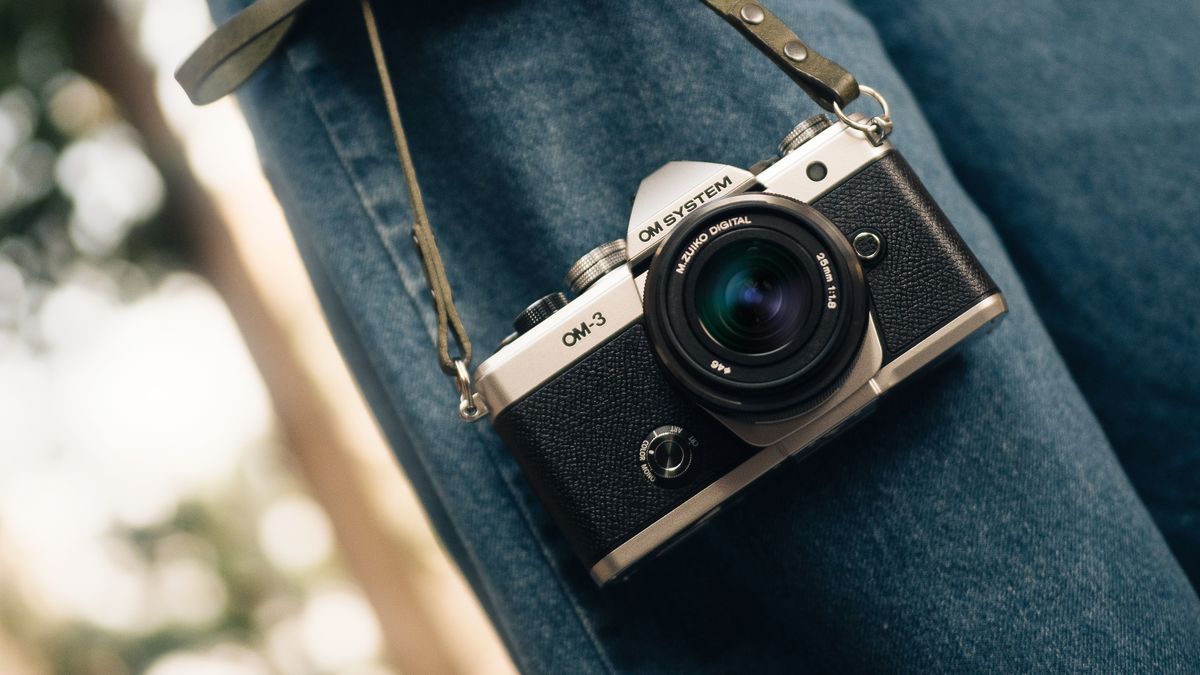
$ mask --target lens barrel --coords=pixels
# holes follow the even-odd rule
[[[833,223],[810,206],[782,196],[758,193],[724,199],[699,209],[681,223],[655,255],[648,272],[645,291],[645,315],[652,342],[662,362],[688,392],[715,411],[767,421],[791,418],[817,405],[835,389],[861,346],[868,318],[864,274],[849,244]]]

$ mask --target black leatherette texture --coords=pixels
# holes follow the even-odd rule
[[[865,272],[869,293],[889,359],[906,350],[995,290],[996,286],[904,159],[897,152],[891,152],[867,167],[835,189],[813,202],[813,206],[833,221],[848,237],[861,228],[870,227],[882,233],[886,248],[882,260]]]
[[[589,567],[619,545],[745,459],[754,451],[704,412],[689,402],[667,381],[649,345],[643,324],[637,323],[500,414],[494,425],[516,458],[539,497],[577,553]],[[666,424],[677,424],[701,439],[688,472],[669,487],[649,481],[642,473],[638,455],[641,442],[653,429]]]

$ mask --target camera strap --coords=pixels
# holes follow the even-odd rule
[[[810,48],[786,24],[758,2],[743,0],[701,0],[705,4],[728,22],[777,65],[819,105],[826,110],[834,111],[834,104],[843,108],[859,96],[859,86],[853,75],[840,65]]]
[[[864,132],[877,145],[891,131],[891,123],[885,101],[868,87],[861,87],[849,71],[809,47],[783,22],[756,0],[701,0],[704,4],[730,23],[792,79],[822,108],[835,112],[842,121]],[[453,300],[452,291],[427,213],[400,114],[395,91],[370,0],[361,0],[361,8],[413,214],[413,237],[434,302],[437,319],[437,349],[440,368],[455,379],[460,396],[459,417],[474,422],[487,414],[486,404],[474,388],[469,370],[473,347]],[[309,0],[258,0],[220,26],[177,70],[176,78],[194,104],[203,105],[223,97],[246,81],[277,49],[294,24],[297,10]],[[847,118],[842,109],[859,96],[861,90],[884,106],[884,112],[865,123]],[[452,352],[451,339],[458,349]]]

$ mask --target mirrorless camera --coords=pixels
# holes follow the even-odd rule
[[[552,292],[519,314],[515,333],[476,370],[476,383],[494,424],[554,520],[598,583],[607,583],[705,520],[746,486],[788,458],[811,450],[866,412],[878,398],[1005,314],[1006,301],[903,158],[885,141],[877,145],[853,127],[818,114],[797,126],[780,145],[780,155],[748,170],[713,163],[671,162],[642,180],[625,238],[596,247],[571,268],[566,279],[575,297]]]

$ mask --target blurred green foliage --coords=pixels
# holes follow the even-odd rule
[[[73,193],[61,160],[75,149],[108,138],[89,161],[104,163],[107,149],[119,150],[152,167],[142,141],[111,96],[95,83],[94,69],[111,67],[93,29],[107,8],[98,0],[0,0],[0,266],[20,270],[20,283],[3,286],[7,278],[0,274],[0,330],[30,344],[29,354],[39,353],[39,330],[25,330],[23,323],[36,324],[39,303],[82,266],[99,271],[128,301],[154,288],[154,281],[187,266],[189,252],[178,222],[170,175],[183,167],[153,167],[149,186],[164,193],[151,211],[137,213],[136,222],[113,229],[121,235],[102,245],[90,245],[80,234],[81,223],[94,216],[78,201],[83,185]],[[116,630],[36,604],[36,594],[22,587],[20,564],[0,555],[0,631],[19,643],[20,650],[58,673],[73,675],[143,673],[164,655],[221,644],[238,644],[261,656],[272,624],[298,616],[315,583],[345,582],[337,561],[329,559],[301,573],[279,569],[263,551],[258,540],[261,515],[275,498],[303,490],[269,437],[244,450],[243,464],[257,462],[260,466],[242,467],[234,479],[211,494],[184,495],[169,519],[138,529],[115,524],[107,535],[135,552],[134,567],[157,573],[177,554],[163,553],[175,540],[203,543],[183,557],[199,560],[218,577],[225,598],[216,617],[196,622],[157,618],[144,629]],[[25,454],[43,453],[46,465],[63,460],[61,448],[28,448]],[[120,185],[115,190],[148,191],[148,186]],[[147,183],[147,172],[136,173]]]
[[[103,45],[96,42],[93,27],[107,9],[101,0],[0,0],[0,241],[0,254],[20,267],[28,279],[52,284],[81,257],[102,265],[117,263],[110,271],[120,274],[122,262],[138,262],[139,273],[157,277],[166,269],[180,268],[189,258],[186,236],[170,224],[168,209],[158,209],[124,234],[116,245],[99,251],[80,246],[70,231],[75,206],[55,174],[60,155],[83,136],[103,125],[124,124],[119,108],[101,88],[95,89],[102,99],[94,110],[75,110],[80,115],[91,113],[94,119],[76,120],[77,126],[67,129],[56,123],[52,108],[63,87],[81,78],[94,86],[89,70],[103,66]],[[6,133],[18,135],[15,147],[5,148]],[[61,106],[71,106],[70,102],[57,102]]]

